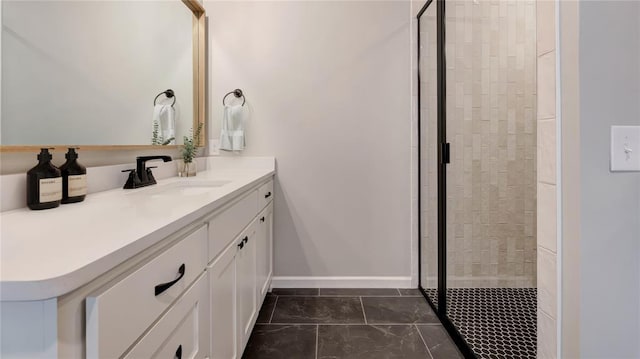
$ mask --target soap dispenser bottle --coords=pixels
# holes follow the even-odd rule
[[[27,204],[30,209],[34,210],[38,210],[54,208],[59,206],[62,198],[62,182],[61,171],[51,163],[52,156],[47,148],[42,148],[40,153],[37,157],[40,163],[27,172]]]
[[[65,156],[67,160],[60,168],[62,179],[62,202],[63,204],[80,202],[84,200],[87,192],[86,167],[77,162],[78,155],[75,148],[69,148],[67,153]]]

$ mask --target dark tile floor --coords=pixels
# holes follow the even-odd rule
[[[460,354],[436,316],[418,291],[413,289],[275,289],[266,298],[243,356],[246,359],[389,359],[397,358],[410,359],[432,358],[437,359],[463,358]]]

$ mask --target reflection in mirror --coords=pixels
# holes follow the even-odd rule
[[[152,145],[164,145],[175,144],[175,137],[176,133],[175,128],[176,122],[175,109],[176,97],[174,91],[169,89],[159,94],[158,94],[154,100],[154,108],[152,124],[153,125],[152,140]],[[158,103],[158,99],[161,95],[168,99],[172,100],[171,104],[165,103],[166,104]]]
[[[180,144],[184,135],[188,135],[194,123],[193,14],[183,1],[15,1],[2,1],[2,104],[1,145],[125,145]],[[175,96],[168,97],[164,92],[168,89],[173,90]]]

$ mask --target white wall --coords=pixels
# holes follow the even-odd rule
[[[640,172],[609,172],[610,125],[640,125],[640,1],[580,1],[580,62],[581,190],[581,310],[580,327],[581,358],[639,358],[640,354],[638,339],[640,335]]]
[[[424,215],[421,217],[418,212],[418,191],[418,148],[419,136],[417,123],[419,114],[418,107],[418,72],[419,66],[417,49],[418,45],[417,36],[418,24],[417,15],[426,2],[419,0],[411,0],[410,20],[411,26],[410,33],[411,43],[410,47],[411,59],[411,93],[412,97],[411,110],[411,159],[410,163],[411,171],[411,191],[412,195],[411,212],[411,235],[412,286],[416,288],[420,284],[425,288],[434,286],[425,282],[431,273],[437,273],[437,269],[434,271],[431,265],[437,261],[437,250],[431,251],[431,247],[419,243],[418,222],[424,219]],[[428,264],[420,267],[423,272],[423,283],[419,283],[418,263],[420,259],[419,252],[421,247],[423,255],[422,260]],[[435,12],[435,1],[432,8],[428,13]],[[428,192],[422,192],[433,195],[433,191]],[[422,186],[427,186],[423,182]]]
[[[244,155],[274,155],[277,160],[277,176],[275,210],[275,276],[411,276],[411,195],[410,190],[411,116],[409,2],[375,1],[223,2],[205,1],[210,31],[210,138],[218,138],[223,95],[235,88],[243,89],[252,112]]]

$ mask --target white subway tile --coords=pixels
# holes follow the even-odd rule
[[[537,359],[556,359],[557,336],[556,320],[550,317],[538,309],[538,316],[537,324],[538,328],[537,333]]]
[[[538,181],[550,184],[556,184],[556,150],[556,119],[548,119],[546,120],[538,120],[537,135],[537,175]]]
[[[537,54],[540,55],[555,49],[556,47],[555,40],[555,30],[556,26],[555,15],[555,0],[537,0],[536,2],[537,36]]]
[[[537,267],[538,297],[538,308],[553,318],[556,318],[557,309],[557,290],[556,267],[556,255],[553,253],[539,246],[538,251]]]
[[[557,215],[556,186],[549,184],[539,182],[537,186],[537,237],[538,245],[552,252],[557,253]]]
[[[541,119],[551,118],[555,117],[556,96],[555,51],[551,51],[539,57],[537,66],[538,72],[537,96],[538,102],[538,118]]]

